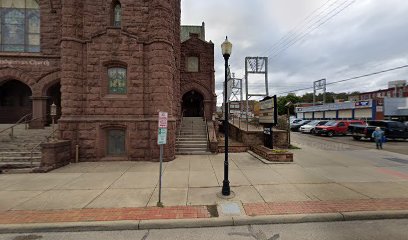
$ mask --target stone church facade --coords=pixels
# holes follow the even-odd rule
[[[158,111],[169,112],[168,143],[164,149],[166,161],[174,159],[176,136],[182,116],[206,117],[209,121],[216,109],[216,101],[214,81],[214,44],[205,40],[205,26],[180,26],[181,11],[180,0],[4,0],[0,0],[1,37],[0,46],[0,123],[14,123],[24,115],[31,114],[31,128],[41,128],[50,122],[50,104],[55,103],[58,107],[59,139],[71,141],[72,152],[78,144],[80,161],[157,160],[159,156],[157,141],[157,119]]]

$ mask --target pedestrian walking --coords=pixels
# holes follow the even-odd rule
[[[380,127],[376,127],[375,131],[372,133],[372,137],[375,141],[377,150],[378,149],[382,149],[383,141],[384,137],[384,133],[381,129]]]

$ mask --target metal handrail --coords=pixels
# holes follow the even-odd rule
[[[35,120],[41,119],[41,117],[33,119],[27,120],[28,117],[32,116],[32,113],[28,114],[27,114],[20,118],[16,123],[9,127],[0,131],[0,134],[7,131],[11,129],[11,133],[9,135],[12,139],[14,136],[14,127],[15,127],[22,124],[26,124],[25,127],[27,130],[27,124]]]
[[[182,127],[184,115],[185,110],[183,110],[182,113],[181,118],[179,131],[178,135],[180,138],[181,134]]]
[[[205,123],[206,131],[207,135],[206,133],[207,139],[207,151],[209,148],[209,143],[210,145],[209,136],[208,125],[206,117],[205,107],[203,110]]]
[[[45,140],[42,141],[36,145],[32,148],[31,147],[30,154],[30,166],[32,169],[33,162],[33,157],[35,148],[36,149],[42,144],[46,142],[49,142],[49,140],[53,135],[54,137],[55,132],[59,130],[57,127],[55,130],[50,133],[46,138],[45,136]]]

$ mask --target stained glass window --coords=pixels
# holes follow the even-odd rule
[[[126,154],[125,145],[125,130],[116,129],[112,129],[107,131],[107,152],[108,156],[122,156]]]
[[[109,94],[126,94],[127,92],[127,73],[125,68],[113,67],[115,68],[109,68],[108,71],[108,80]]]
[[[0,51],[11,52],[40,52],[40,13],[38,0],[0,0]]]
[[[121,6],[120,3],[116,3],[116,4],[114,8],[114,21],[113,23],[115,27],[119,27],[121,26],[122,12]]]

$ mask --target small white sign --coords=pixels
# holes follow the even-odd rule
[[[276,99],[273,98],[260,102],[260,109],[263,110],[273,109],[274,107],[274,100]]]
[[[158,127],[161,128],[167,128],[168,126],[168,113],[166,112],[159,112],[159,116]]]
[[[165,128],[159,128],[158,131],[158,145],[163,145],[167,144],[167,129]]]

